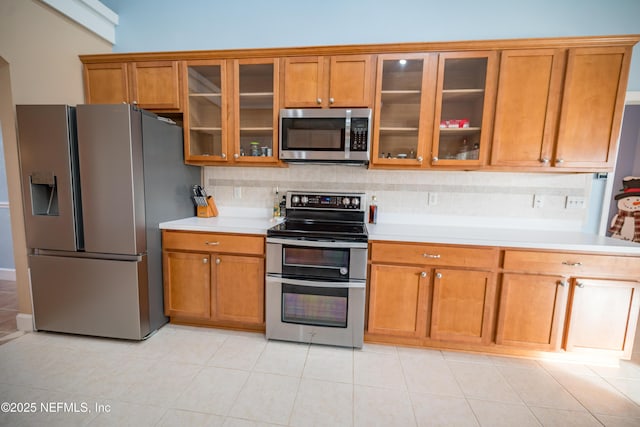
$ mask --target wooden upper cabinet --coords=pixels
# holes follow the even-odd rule
[[[505,50],[501,55],[500,74],[498,85],[491,158],[491,165],[505,166],[548,167],[552,165],[553,158],[565,60],[565,51],[558,49]]]
[[[180,97],[181,86],[180,84],[179,61],[150,61],[148,62],[134,62],[129,64],[131,85],[130,84],[132,102],[137,104],[142,108],[153,110],[180,110],[181,106]]]
[[[617,48],[579,48],[569,49],[566,74],[560,116],[559,131],[555,156],[555,165],[565,167],[613,167],[621,122],[631,54],[631,48],[615,47]]]
[[[480,166],[485,164],[489,149],[495,101],[495,90],[498,68],[497,53],[492,51],[478,51],[476,52],[452,52],[440,54],[436,84],[435,111],[431,164],[433,166]]]
[[[323,108],[338,107],[372,107],[373,67],[373,57],[369,55],[340,55],[334,56],[289,57],[283,60],[283,108],[300,108],[319,107]]]
[[[84,65],[84,78],[85,102],[91,104],[104,104],[125,103],[129,103],[129,90],[127,74],[127,63],[97,63],[93,64],[89,63]]]
[[[142,62],[118,63],[88,63],[84,65],[85,102],[93,104],[114,103],[133,103],[145,109],[161,111],[180,111],[181,109],[179,61],[140,61]]]

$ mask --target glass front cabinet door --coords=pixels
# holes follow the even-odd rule
[[[279,97],[277,92],[279,71],[278,66],[278,61],[273,59],[244,59],[233,61],[234,101],[234,112],[232,116],[236,122],[233,124],[234,136],[234,142],[233,157],[235,162],[246,163],[277,163],[278,113],[277,101]]]
[[[227,100],[225,62],[214,60],[202,60],[184,62],[184,83],[186,87],[185,92],[188,96],[184,114],[185,144],[185,161],[190,162],[205,162],[228,161],[226,132]]]
[[[374,133],[372,149],[372,165],[395,167],[420,167],[424,165],[431,139],[431,121],[433,117],[433,101],[435,86],[427,84],[434,79],[438,56],[434,54],[397,54],[399,55],[379,55],[378,60],[374,122]]]
[[[432,153],[431,166],[479,166],[485,164],[490,140],[490,126],[493,115],[497,69],[497,56],[495,52],[461,52],[439,54]]]

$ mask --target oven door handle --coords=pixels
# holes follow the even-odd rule
[[[314,281],[285,278],[278,276],[269,274],[266,278],[267,281],[276,282],[293,285],[304,286],[318,287],[329,288],[359,288],[363,289],[366,288],[366,281],[335,282]]]
[[[304,240],[292,239],[272,238],[268,237],[266,240],[266,243],[272,243],[285,245],[290,246],[316,247],[339,248],[360,248],[365,249],[369,246],[367,242],[354,242],[332,241],[326,241]]]

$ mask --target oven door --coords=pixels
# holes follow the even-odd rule
[[[366,281],[362,280],[343,282],[301,280],[288,278],[269,273],[266,278],[266,338],[271,339],[361,348],[363,344]]]
[[[295,279],[307,280],[336,281],[366,280],[368,246],[366,242],[311,241],[305,240],[268,237],[266,241],[266,253],[267,273]]]

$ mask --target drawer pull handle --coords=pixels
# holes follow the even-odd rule
[[[563,265],[572,266],[581,266],[582,264],[581,262],[577,262],[563,261],[562,263]]]
[[[220,242],[216,241],[217,242],[213,242],[205,241],[205,245],[213,246],[217,246],[220,245]]]
[[[442,256],[439,254],[431,254],[423,253],[423,257],[426,258],[434,259],[438,259]]]
[[[427,273],[425,272],[421,272],[420,275],[422,278],[426,278],[427,277]]]

